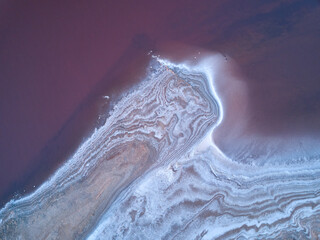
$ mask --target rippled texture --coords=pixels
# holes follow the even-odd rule
[[[319,201],[320,171],[312,168],[288,166],[264,168],[235,164],[222,156],[212,147],[204,152],[195,152],[192,157],[186,155],[179,160],[173,162],[171,166],[162,167],[149,174],[144,182],[140,184],[114,207],[107,212],[100,224],[100,229],[97,229],[90,239],[233,239],[237,238],[242,239],[318,239],[320,232],[320,210]]]
[[[100,128],[83,144],[69,161],[50,179],[31,195],[9,203],[0,211],[0,239],[196,239],[318,239],[320,232],[320,168],[318,160],[305,158],[303,162],[286,159],[280,161],[281,153],[272,153],[272,157],[277,154],[277,161],[268,161],[268,154],[263,154],[263,161],[257,157],[248,161],[246,153],[237,159],[226,157],[215,145],[211,139],[215,127],[222,118],[222,110],[213,88],[213,60],[206,60],[206,64],[192,66],[178,65],[156,58],[150,63],[148,78],[119,101],[104,126]]]
[[[25,198],[15,201],[11,201],[1,212],[1,221],[0,236],[4,239],[13,239],[21,237],[25,239],[70,239],[83,237],[87,231],[91,229],[101,214],[123,189],[147,170],[165,162],[169,162],[179,157],[196,142],[216,120],[218,113],[218,108],[214,100],[207,90],[206,83],[200,74],[191,74],[177,73],[153,59],[150,65],[149,78],[145,80],[134,90],[125,96],[116,106],[104,126],[99,129],[85,142],[68,162],[47,182],[40,187],[36,192]]]

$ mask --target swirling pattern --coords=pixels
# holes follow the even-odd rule
[[[29,196],[19,200],[9,202],[0,214],[1,219],[0,236],[4,239],[22,238],[27,239],[67,239],[80,238],[88,231],[103,212],[123,189],[147,170],[177,158],[193,145],[214,123],[218,115],[218,108],[212,96],[208,94],[201,74],[189,74],[185,78],[181,78],[182,73],[179,69],[175,72],[154,59],[150,66],[149,77],[131,92],[124,96],[114,109],[105,125],[99,129],[83,144],[69,161],[53,176],[35,192]]]
[[[208,75],[208,65],[187,66],[182,64],[174,64],[162,59],[155,57],[150,64],[147,78],[123,97],[117,104],[104,125],[95,131],[89,139],[81,145],[71,159],[34,193],[22,199],[9,202],[0,213],[0,239],[7,239],[204,239],[318,239],[320,235],[320,164],[317,159],[306,159],[302,162],[286,160],[268,161],[267,155],[262,159],[247,160],[246,150],[238,159],[226,157],[215,145],[211,139],[215,125],[221,120],[222,110],[213,88],[212,77]]]
[[[240,165],[220,156],[213,147],[204,152],[198,152],[191,157],[187,155],[174,162],[170,166],[162,167],[151,172],[144,182],[139,185],[115,206],[108,211],[100,222],[100,226],[89,239],[280,239],[316,239],[320,233],[319,223],[320,211],[320,194],[319,190],[320,182],[320,169],[293,167],[288,171],[288,167],[270,168],[263,168]]]

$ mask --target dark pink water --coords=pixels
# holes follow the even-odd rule
[[[320,132],[320,46],[320,13],[318,1],[263,1],[247,0],[240,3],[233,1],[161,1],[157,2],[145,1],[123,1],[119,2],[105,1],[59,1],[47,2],[46,1],[1,1],[0,7],[0,197],[5,200],[18,190],[23,194],[23,190],[44,179],[74,148],[90,131],[95,122],[95,117],[99,108],[99,101],[94,97],[104,93],[114,93],[116,88],[130,83],[120,81],[129,78],[143,69],[148,60],[146,53],[149,49],[169,49],[174,52],[173,42],[221,52],[233,58],[239,65],[239,71],[248,87],[248,97],[251,110],[252,131],[259,131],[268,134],[305,132],[317,134]]]

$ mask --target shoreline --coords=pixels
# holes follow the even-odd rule
[[[54,137],[48,141],[44,147],[35,158],[37,164],[32,166],[32,168],[8,187],[0,197],[0,209],[2,209],[9,201],[19,199],[30,194],[55,173],[55,171],[65,163],[74,153],[79,146],[94,133],[95,129],[101,127],[105,122],[114,105],[121,99],[122,95],[131,89],[144,78],[146,67],[149,63],[150,56],[147,54],[153,46],[153,42],[144,35],[137,35],[111,69],[109,69],[105,75],[86,98],[79,104],[77,108]],[[110,99],[103,98],[109,95]]]

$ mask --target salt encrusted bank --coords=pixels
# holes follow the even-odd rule
[[[105,124],[94,132],[59,170],[38,189],[27,197],[9,202],[0,212],[0,239],[189,239],[284,239],[288,238],[307,239],[318,239],[320,231],[320,166],[319,159],[305,159],[305,161],[271,161],[256,159],[261,164],[254,164],[243,159],[228,158],[213,142],[214,129],[223,121],[223,105],[215,89],[215,75],[223,63],[223,56],[211,55],[201,59],[194,63],[174,63],[161,57],[154,57],[150,64],[148,77],[130,91],[124,95],[114,108]],[[281,155],[274,159],[282,159]]]

